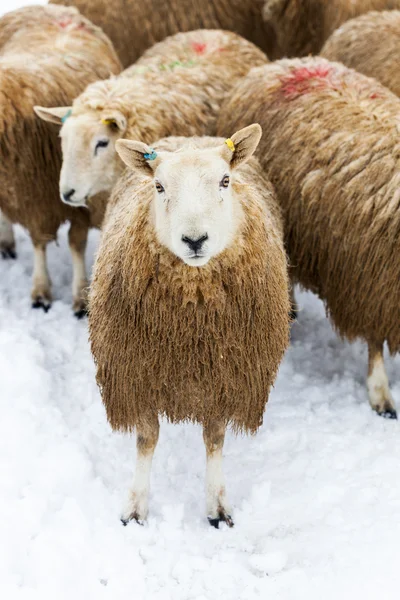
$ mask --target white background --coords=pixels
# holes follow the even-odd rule
[[[48,253],[56,301],[48,314],[31,309],[29,300],[32,266],[31,244],[25,232],[17,228],[18,260],[0,262],[0,593],[2,599],[143,600],[245,600],[261,599],[306,600],[390,600],[399,599],[400,491],[400,448],[399,423],[376,417],[369,408],[364,380],[367,360],[365,345],[342,343],[332,331],[320,302],[310,294],[299,294],[301,309],[298,323],[293,327],[293,339],[266,411],[265,424],[255,438],[227,438],[225,464],[229,496],[234,507],[235,529],[210,529],[204,517],[204,451],[199,427],[163,424],[152,475],[151,513],[147,526],[121,526],[118,515],[132,476],[135,456],[134,439],[110,432],[94,379],[94,370],[87,342],[87,322],[74,320],[70,307],[71,268],[65,228],[61,231],[59,246],[52,244]],[[386,360],[394,395],[400,405],[399,360]],[[92,232],[87,264],[91,266],[99,233]],[[23,3],[0,0],[0,13]]]

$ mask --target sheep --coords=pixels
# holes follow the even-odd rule
[[[321,55],[329,60],[340,62],[368,76],[376,78],[398,96],[400,95],[400,78],[398,72],[398,68],[400,60],[400,11],[393,10],[380,12],[375,11],[351,20],[346,23],[332,34],[321,51]]]
[[[210,29],[223,29],[233,31],[256,44],[268,55],[272,48],[273,38],[268,28],[263,25],[261,11],[264,0],[173,0],[128,0],[52,0],[54,4],[74,5],[91,21],[102,28],[112,41],[125,68],[133,64],[143,52],[154,44],[173,34],[201,28]]]
[[[28,230],[34,246],[34,259],[32,305],[47,311],[51,303],[51,287],[46,262],[46,245],[56,238],[58,228],[66,219],[71,221],[69,240],[73,261],[73,308],[77,316],[81,316],[85,306],[85,290],[87,286],[84,264],[84,251],[88,228],[91,222],[89,213],[83,209],[73,210],[62,203],[59,197],[58,184],[61,161],[61,151],[56,129],[45,126],[35,115],[32,107],[36,104],[51,105],[68,103],[85,88],[88,83],[120,72],[121,66],[109,40],[100,29],[94,26],[75,9],[52,6],[36,6],[11,12],[0,19],[0,38],[3,44],[0,50],[0,176],[1,183],[0,202],[1,217],[0,244],[4,256],[16,255],[11,223],[19,223]]]
[[[289,337],[289,307],[287,268],[280,214],[271,186],[252,155],[261,136],[261,128],[254,124],[226,140],[213,138],[171,138],[158,142],[151,148],[142,142],[118,140],[117,150],[129,168],[116,185],[108,208],[89,298],[89,328],[91,347],[97,369],[97,380],[110,424],[114,430],[129,431],[137,429],[137,457],[135,481],[121,519],[125,525],[132,519],[141,522],[147,518],[150,469],[159,431],[158,416],[164,416],[172,423],[193,421],[202,425],[207,455],[206,488],[208,520],[217,529],[220,521],[233,525],[222,474],[222,451],[226,426],[236,431],[255,433],[262,423],[264,409]]]
[[[317,58],[284,60],[252,70],[237,86],[221,110],[218,132],[240,127],[257,120],[267,133],[259,146],[259,158],[275,188],[284,214],[285,240],[290,260],[292,278],[306,288],[316,292],[326,305],[327,312],[340,335],[350,341],[360,337],[367,342],[369,351],[369,368],[367,382],[370,404],[378,414],[396,419],[396,412],[383,362],[383,347],[385,340],[392,354],[398,352],[400,345],[400,266],[396,258],[400,243],[399,191],[400,179],[400,159],[399,126],[400,100],[376,81],[336,63]]]
[[[121,138],[140,139],[147,144],[167,135],[189,136],[215,133],[216,119],[221,102],[237,81],[253,67],[268,62],[265,54],[252,44],[234,33],[219,31],[198,30],[173,36],[158,44],[144,54],[142,58],[118,77],[92,84],[74,102],[72,106],[52,109],[37,107],[36,112],[42,118],[62,125],[60,133],[63,152],[63,164],[60,177],[60,192],[65,202],[74,207],[85,206],[88,198],[99,192],[110,192],[121,174],[125,166],[115,150],[116,141]],[[61,116],[69,113],[69,118],[62,124]]]
[[[264,25],[270,33],[270,37],[273,41],[273,49],[268,55],[270,59],[305,56],[309,54],[318,54],[324,43],[335,29],[349,19],[373,10],[400,9],[400,0],[265,0],[263,12]]]

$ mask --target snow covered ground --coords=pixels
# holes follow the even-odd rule
[[[251,600],[259,598],[275,600],[370,600],[399,598],[400,486],[400,424],[374,416],[369,407],[364,382],[367,358],[363,344],[346,345],[336,337],[326,319],[321,303],[311,294],[298,294],[301,310],[299,321],[293,328],[293,340],[266,411],[265,424],[255,438],[228,437],[225,450],[225,466],[229,497],[234,507],[235,529],[210,529],[204,517],[204,451],[199,427],[163,425],[153,467],[149,524],[122,527],[118,517],[134,470],[134,439],[110,432],[94,379],[94,369],[87,344],[87,322],[74,320],[70,307],[70,261],[64,228],[60,235],[60,246],[50,246],[49,257],[56,301],[48,314],[30,309],[31,247],[27,234],[17,228],[18,260],[0,261],[0,597],[5,600],[55,598],[59,600]],[[394,395],[400,405],[399,359],[387,361]],[[87,264],[91,265],[99,233],[92,231]],[[16,2],[0,0],[0,12],[16,6]]]

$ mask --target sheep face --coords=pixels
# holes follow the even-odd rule
[[[124,135],[126,127],[126,118],[118,111],[107,112],[94,110],[81,113],[70,107],[47,108],[41,107],[35,107],[36,114],[44,120],[61,125],[60,133],[63,158],[63,162],[60,177],[60,192],[61,200],[71,206],[85,206],[89,198],[100,192],[110,191],[123,170],[123,166],[115,150],[115,142]]]
[[[139,142],[119,141],[116,146],[117,151],[125,163],[132,168],[144,171],[153,178],[154,189],[153,208],[155,231],[160,243],[166,247],[189,266],[198,267],[204,266],[214,257],[221,253],[233,242],[242,218],[242,210],[239,196],[235,191],[236,167],[247,160],[253,154],[261,135],[261,128],[256,124],[239,132],[225,143],[215,147],[174,152],[158,152]]]
[[[60,134],[62,147],[63,161],[60,177],[60,194],[63,201],[72,206],[85,206],[89,198],[97,193],[111,190],[121,172],[121,163],[115,151],[115,143],[121,136],[121,130],[115,121],[100,119],[96,112],[91,115],[81,115],[67,119],[62,127]]]

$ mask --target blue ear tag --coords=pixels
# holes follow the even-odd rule
[[[66,114],[62,117],[61,122],[64,123],[65,123],[66,120],[70,117],[72,113],[72,109],[69,109]]]
[[[157,158],[157,154],[154,149],[151,148],[151,153],[147,153],[143,155],[146,160],[155,160]]]

